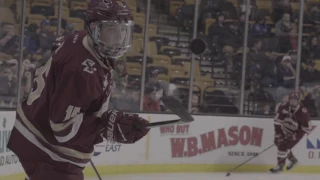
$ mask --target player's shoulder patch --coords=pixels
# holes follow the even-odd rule
[[[88,73],[91,74],[92,74],[97,71],[96,64],[93,60],[87,59],[86,59],[82,62],[83,70],[83,71]]]

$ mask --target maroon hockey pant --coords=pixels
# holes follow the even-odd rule
[[[291,160],[294,158],[295,158],[291,150],[296,144],[298,144],[301,139],[302,139],[303,135],[296,137],[296,139],[288,140],[282,142],[281,144],[277,145],[278,151],[278,164],[280,165],[284,165],[286,160],[286,159]]]
[[[14,128],[11,134],[10,140],[8,146],[18,157],[21,164],[30,180],[82,180],[84,179],[82,171],[84,169],[70,163],[64,162],[55,161],[51,159],[49,155],[48,155],[36,146],[30,142],[18,131]]]

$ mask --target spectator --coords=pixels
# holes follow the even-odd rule
[[[298,51],[294,50],[290,50],[287,54],[289,55],[290,59],[290,61],[292,65],[294,68],[295,69],[296,69],[297,63],[297,58],[298,56],[297,55]]]
[[[256,0],[249,0],[250,1],[249,4],[249,15],[251,16],[251,20],[254,16],[255,17],[257,7],[256,4]],[[238,2],[240,9],[241,13],[245,13],[247,9],[246,4],[247,6],[247,2],[248,0],[238,0]]]
[[[150,87],[146,87],[144,98],[143,109],[144,111],[148,111],[159,112],[160,110],[160,103],[159,99],[156,98],[156,87],[152,87],[148,86]]]
[[[124,60],[122,59],[120,59],[116,61],[115,72],[116,70],[116,73],[120,76],[118,77],[122,77],[126,75],[127,75],[126,69],[126,65]]]
[[[231,46],[235,49],[237,49],[241,47],[243,43],[243,34],[241,34],[241,29],[240,31],[241,23],[236,21],[234,22],[229,24],[228,33],[229,31],[228,37],[230,37],[226,40],[225,44]]]
[[[256,39],[255,41],[254,39],[253,45],[250,49],[248,53],[248,62],[249,74],[248,72],[249,77],[248,78],[249,80],[253,78],[252,74],[259,74],[260,79],[262,74],[261,62],[262,60],[267,58],[265,54],[262,51],[262,42],[260,39]]]
[[[226,27],[224,23],[224,16],[219,14],[217,23],[213,25],[212,30],[212,36],[215,36],[219,45],[219,47],[222,47],[222,51],[226,57],[227,59],[227,65],[229,72],[232,68],[233,64],[233,57],[235,50],[236,50],[241,47],[243,39],[243,36],[241,35],[241,31],[239,27],[241,24],[241,22],[234,22],[229,24],[229,27]]]
[[[239,20],[238,28],[240,32],[240,33],[243,37],[245,33],[245,28],[246,14],[244,13],[240,13]]]
[[[32,63],[31,62],[29,59],[25,59],[22,63],[22,82],[21,87],[25,90],[21,91],[25,93],[23,94],[26,96],[28,95],[30,90],[31,90],[32,82],[33,77],[32,76],[33,72],[35,71],[36,65]]]
[[[15,79],[19,79],[17,78],[18,72],[18,66],[19,68],[18,63],[19,62],[15,59],[12,59],[5,62],[7,63],[7,64],[10,68],[12,72],[12,78]]]
[[[191,113],[199,113],[199,108],[200,104],[199,99],[199,95],[195,94],[192,94],[191,105]]]
[[[262,76],[262,68],[260,64],[261,63],[256,62],[250,66],[249,67],[247,72],[249,72],[246,75],[246,90],[252,82],[261,82]]]
[[[252,28],[252,32],[251,32],[253,36],[258,37],[264,37],[269,36],[270,32],[270,28],[266,23],[265,17],[259,16],[256,19],[255,23],[254,23]]]
[[[315,23],[313,24],[319,25],[320,23],[320,14],[319,7],[317,6],[313,6],[311,9],[310,14],[310,18],[311,22]]]
[[[248,54],[248,65],[256,63],[259,63],[264,57],[265,59],[265,55],[262,51],[262,40],[258,39],[255,39],[252,46],[249,51]]]
[[[156,89],[156,95],[157,99],[159,99],[164,96],[167,95],[172,96],[176,96],[177,94],[176,90],[177,88],[174,84],[170,84],[164,81],[159,81],[158,77],[159,75],[159,70],[151,67],[147,69],[147,82],[145,85],[145,87],[155,87]],[[163,101],[160,101],[160,105],[161,111],[166,111],[166,108],[162,102]]]
[[[303,47],[303,54],[304,56],[302,57],[314,59],[320,58],[320,47],[318,41],[318,37],[314,36],[312,36],[306,43]]]
[[[313,115],[311,114],[315,115],[312,117],[318,117],[320,114],[320,86],[318,85],[316,85],[310,88],[303,87],[301,88],[303,91],[305,95],[305,98],[302,102],[303,104],[308,106],[308,110],[311,105],[311,112],[312,110],[314,111],[309,114]]]
[[[308,93],[310,94],[306,94],[306,95],[301,101],[303,105],[307,108],[309,113],[311,117],[318,117],[318,114],[315,100],[312,96],[312,94]]]
[[[26,47],[26,48],[29,52],[33,54],[37,52],[39,49],[40,42],[40,37],[38,33],[37,34],[38,26],[35,24],[30,24],[27,29],[27,31],[25,35],[24,43],[24,47]]]
[[[7,54],[11,54],[11,55],[18,51],[19,45],[19,39],[15,32],[15,27],[13,24],[6,22],[2,22],[0,26],[0,52],[6,53]]]
[[[9,64],[2,64],[0,67],[0,96],[13,96],[15,95],[16,85],[16,80],[13,75],[13,73],[11,69]]]
[[[282,57],[279,57],[276,52],[271,52],[268,57],[269,58],[265,58],[262,62],[261,65],[263,69],[262,70],[262,86],[267,87],[277,87],[278,83],[277,81],[277,77],[279,72],[279,68],[278,67],[281,60],[278,59]]]
[[[49,20],[43,20],[42,22],[41,20],[39,32],[40,38],[39,43],[42,50],[51,50],[53,44],[56,38],[53,32],[50,31],[50,28],[51,24]]]
[[[275,106],[274,105],[274,101],[272,95],[264,90],[261,86],[260,82],[258,81],[252,81],[250,84],[250,91],[248,95],[247,100],[249,108],[248,107],[249,114],[263,115],[267,115],[271,114],[271,107]]]
[[[281,65],[279,69],[279,77],[280,83],[279,81],[279,86],[276,91],[277,102],[282,102],[283,100],[284,95],[287,94],[293,90],[295,86],[296,72],[295,68],[294,63],[292,63],[293,56],[284,56],[281,62]]]
[[[118,90],[123,91],[125,91],[125,89],[127,85],[127,79],[128,75],[126,71],[126,68],[125,61],[121,59],[116,61],[115,70],[113,74],[114,76],[115,84]]]
[[[282,19],[280,19],[280,20],[276,22],[275,28],[275,32],[276,36],[288,36],[290,31],[290,30],[294,29],[294,25],[290,22],[290,14],[288,13],[284,13],[282,17]]]
[[[234,19],[236,19],[237,15],[237,10],[234,6],[232,2],[227,1],[223,0],[219,0],[220,1],[219,6],[219,8],[220,12],[225,14],[227,18]],[[213,0],[216,1],[217,1],[217,0]]]
[[[169,83],[163,81],[159,81],[158,77],[159,75],[159,71],[156,69],[152,68],[148,68],[148,79],[146,84],[144,85],[147,87],[154,87],[156,88],[156,92],[159,93],[159,98],[165,95],[169,95],[169,94],[171,87],[169,84]]]
[[[295,50],[295,52],[298,48],[298,37],[297,37],[298,35],[294,29],[290,29],[289,32],[288,36],[283,36],[279,38],[279,50],[281,53],[285,53],[291,50]]]
[[[271,18],[273,22],[277,22],[282,18],[283,14],[289,14],[290,18],[292,14],[292,9],[290,4],[290,0],[274,0],[273,3],[273,8],[272,8],[273,10],[271,14]]]
[[[220,4],[222,0],[202,0],[203,1],[200,1],[199,9],[200,7],[199,15],[198,28],[199,28],[204,31],[205,19],[214,17],[217,15],[214,13],[219,12],[220,8]]]
[[[315,66],[316,64],[314,60],[309,60],[307,63],[307,68],[302,70],[301,73],[301,78],[304,83],[313,83],[320,82],[319,76],[320,78],[320,72],[317,70],[316,70]]]
[[[212,24],[209,28],[208,31],[211,36],[223,34],[226,30],[227,28],[225,26],[225,15],[223,13],[219,13],[216,18],[216,23]]]
[[[63,35],[64,36],[74,33],[74,24],[67,24],[64,32]]]

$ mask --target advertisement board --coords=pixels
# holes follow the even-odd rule
[[[307,160],[308,160],[309,164],[311,164],[320,165],[320,122],[318,121],[313,121],[312,125],[312,129],[311,131],[305,139],[304,143],[300,145],[306,148],[306,151],[304,151],[304,155]]]
[[[188,124],[166,126],[150,131],[150,157],[148,162],[154,164],[177,164],[181,163],[186,164],[240,164],[251,157],[256,155],[273,144],[274,136],[274,126],[272,118],[257,118],[235,117],[198,116],[197,116],[195,116],[195,122]],[[305,135],[301,141],[292,149],[293,153],[297,158],[302,166],[308,165],[320,166],[320,121],[312,121],[312,132]],[[252,160],[247,164],[266,165],[273,165],[277,163],[277,148],[273,147]],[[156,122],[165,119],[172,119],[177,118],[172,115],[152,115],[152,120]]]
[[[274,131],[273,130],[273,119],[258,119],[225,117],[201,116],[195,116],[195,122],[188,124],[166,126],[150,131],[150,156],[149,163],[170,164],[186,163],[199,164],[236,164],[241,163],[245,160],[255,155],[272,144]],[[276,163],[276,150],[275,148],[252,160],[250,163],[255,164],[272,164]],[[163,119],[173,119],[176,117],[169,115],[153,115],[151,119],[155,121]]]
[[[11,150],[7,148],[7,144],[11,133],[11,131],[14,125],[15,119],[15,113],[14,111],[8,112],[4,112],[0,111],[0,176],[16,173],[22,172],[22,168],[17,157]]]
[[[106,141],[95,146],[94,154],[92,160],[98,168],[101,174],[143,173],[158,172],[156,173],[173,172],[210,172],[225,171],[231,169],[237,165],[256,155],[263,150],[273,144],[274,134],[273,118],[224,117],[210,116],[195,116],[195,121],[189,124],[181,124],[151,129],[148,135],[134,144],[129,144],[111,143]],[[0,112],[0,180],[9,180],[21,179],[23,171],[16,156],[6,147],[11,130],[14,124],[15,112]],[[312,121],[312,131],[307,135],[293,148],[293,152],[301,164],[294,170],[297,172],[320,173],[320,121]],[[266,172],[270,167],[275,165],[277,161],[277,148],[273,147],[253,159],[240,169],[242,171],[261,171]],[[152,122],[177,119],[176,115],[154,114],[141,114],[142,117]],[[92,165],[88,164],[84,174],[94,176],[94,171],[90,170]],[[15,174],[9,177],[8,174]]]

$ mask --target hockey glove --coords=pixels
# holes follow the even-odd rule
[[[144,124],[150,123],[146,120],[140,117],[136,114],[124,113],[120,111],[114,110],[109,110],[103,114],[101,118],[105,126],[105,129],[103,133],[103,137],[110,141],[114,142],[115,141],[121,143],[130,144],[134,143],[144,137],[149,131],[149,129],[143,127]]]
[[[274,138],[274,143],[277,147],[278,146],[284,142],[286,138],[284,134],[276,134]]]
[[[286,134],[285,140],[286,138],[286,140],[295,141],[297,138],[296,133],[290,133]]]

